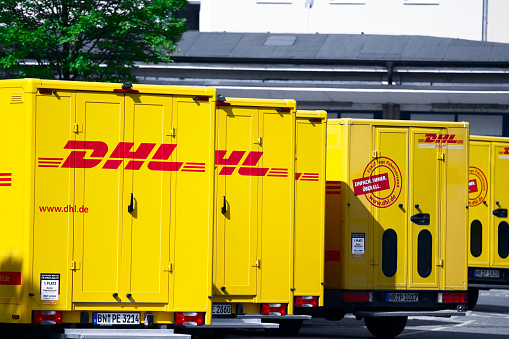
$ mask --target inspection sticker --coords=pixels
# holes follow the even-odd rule
[[[365,251],[365,233],[351,233],[352,242],[351,247],[352,245],[352,257],[364,257]]]
[[[60,274],[47,274],[41,273],[41,300],[46,302],[43,302],[51,304],[59,300],[60,280]]]

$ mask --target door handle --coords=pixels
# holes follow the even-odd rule
[[[227,212],[227,205],[226,198],[227,197],[223,196],[223,205],[221,209],[221,213],[224,214]]]
[[[497,217],[500,218],[507,218],[508,216],[508,211],[509,210],[500,208],[492,211],[492,214]]]
[[[430,214],[428,213],[418,213],[414,215],[413,214],[410,218],[410,221],[418,225],[430,225]]]
[[[134,200],[133,193],[131,193],[130,205],[128,207],[128,212],[131,213],[133,212],[134,208]]]

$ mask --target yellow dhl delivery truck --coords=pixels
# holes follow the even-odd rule
[[[330,119],[327,128],[327,161],[325,255],[325,306],[327,319],[339,319],[347,311],[365,320],[368,330],[376,336],[388,337],[396,336],[404,329],[408,315],[432,315],[437,313],[427,311],[451,309],[465,310],[467,301],[467,234],[464,226],[468,219],[468,195],[467,190],[468,168],[469,131],[467,123],[449,123],[381,120]]]
[[[295,307],[317,306],[322,295],[323,267],[323,223],[323,210],[325,155],[325,113],[295,114],[296,105],[294,100],[245,99],[218,96],[216,119],[216,207],[214,235],[214,267],[213,324],[225,324],[234,320],[247,321],[255,317],[271,323],[278,323],[282,332],[297,331],[308,316],[294,315]],[[317,208],[307,216],[314,224],[304,226],[303,214],[296,209],[298,203],[303,203],[304,199],[312,199]],[[308,243],[296,254],[296,242],[303,242],[308,235]],[[302,270],[306,264],[313,264],[306,276]],[[296,173],[296,162],[300,168]]]
[[[509,138],[470,136],[469,187],[469,220],[467,227],[469,236],[468,247],[468,261],[469,309],[473,309],[477,302],[479,289],[504,288],[509,288],[509,226],[508,221],[509,193],[508,189],[509,185]]]
[[[0,203],[6,212],[1,221],[0,254],[0,322],[45,324],[66,323],[115,325],[120,324],[210,324],[212,309],[212,251],[214,192],[215,89],[141,85],[90,83],[26,79],[0,81]]]

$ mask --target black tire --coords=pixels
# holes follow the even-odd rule
[[[272,319],[267,321],[268,322],[277,323],[279,324],[279,328],[275,329],[270,329],[270,328],[265,330],[267,334],[277,336],[293,336],[297,335],[301,328],[303,323],[303,320],[280,320],[272,321]]]
[[[406,325],[408,316],[403,316],[401,317],[365,317],[364,320],[366,326],[369,332],[374,336],[378,338],[393,338],[399,335],[404,329]]]
[[[468,291],[468,310],[473,310],[475,307],[478,301],[479,293],[479,289],[475,288],[469,288]]]

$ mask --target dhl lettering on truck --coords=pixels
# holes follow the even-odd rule
[[[452,134],[425,134],[425,139],[418,139],[419,145],[418,143],[418,148],[436,148],[457,149],[463,149],[463,140],[459,139],[456,139],[456,135]]]
[[[205,172],[205,163],[199,162],[178,162],[168,161],[178,144],[160,144],[159,146],[155,143],[141,143],[135,150],[133,142],[119,142],[112,152],[107,157],[109,150],[108,145],[101,141],[79,141],[69,140],[63,148],[72,150],[66,159],[60,158],[38,157],[38,167],[48,168],[94,168],[102,164],[101,169],[117,169],[127,161],[124,170],[140,170],[146,162],[148,170],[158,171]],[[257,167],[264,152],[252,151],[231,151],[230,156],[225,158],[227,151],[219,150],[216,153],[216,168],[220,167],[219,175],[231,175],[236,172],[240,175],[249,176],[288,177],[288,168],[267,168]],[[296,173],[295,179],[305,181],[319,181],[319,173]],[[155,149],[155,152],[149,160],[149,157]]]
[[[156,143],[141,143],[136,150],[132,151],[134,143],[128,142],[119,142],[111,154],[106,158],[108,151],[108,146],[105,142],[99,141],[77,141],[69,140],[63,149],[69,149],[73,150],[60,167],[63,168],[93,168],[101,164],[105,158],[106,160],[101,169],[117,169],[123,164],[125,160],[129,160],[124,168],[126,170],[139,170],[145,163],[152,152],[156,147]],[[187,162],[174,162],[168,161],[171,155],[177,146],[176,144],[160,144],[151,159],[147,163],[148,170],[159,171],[170,171],[197,172],[205,172],[205,163]],[[38,158],[38,167],[59,167],[59,158],[55,158],[52,165],[47,163],[49,158]],[[87,152],[92,150],[88,158],[86,158]]]
[[[509,147],[505,147],[503,151],[499,152],[499,158],[502,159],[509,159]]]
[[[262,168],[256,167],[261,159],[263,152],[257,151],[232,151],[227,158],[226,156],[229,151],[223,150],[216,150],[216,169],[219,169],[219,175],[232,175],[237,171],[238,175],[249,176],[257,176],[280,177],[288,177],[288,168]],[[295,180],[306,181],[319,181],[319,173],[295,173]]]

